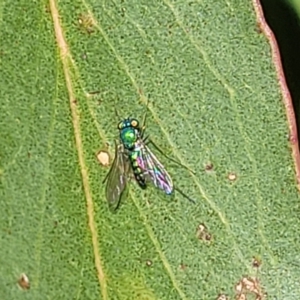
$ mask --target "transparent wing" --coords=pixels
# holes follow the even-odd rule
[[[158,188],[162,190],[167,194],[171,194],[173,191],[173,184],[172,180],[170,176],[164,167],[149,148],[148,146],[141,142],[140,149],[142,154],[138,158],[138,162],[139,166],[143,171],[146,181],[151,182]]]
[[[122,144],[117,145],[116,142],[115,151],[115,157],[111,168],[109,172],[104,180],[104,183],[107,179],[106,190],[106,196],[110,209],[114,210],[118,207],[127,183],[129,179],[129,175],[130,167],[129,160],[127,156],[124,152],[124,148]]]

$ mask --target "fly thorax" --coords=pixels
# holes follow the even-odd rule
[[[138,137],[138,133],[137,130],[131,127],[127,127],[127,128],[122,129],[120,133],[120,137],[121,141],[126,149],[131,150],[133,150],[135,146],[135,142],[136,142]]]

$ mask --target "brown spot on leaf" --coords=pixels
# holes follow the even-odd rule
[[[263,33],[262,25],[261,22],[258,21],[256,24],[256,32],[260,34]]]
[[[104,167],[109,166],[110,160],[110,158],[108,152],[101,150],[100,150],[97,155],[97,159],[101,165],[106,166]]]
[[[229,298],[224,294],[219,294],[217,298],[215,299],[218,300],[229,300]]]
[[[259,268],[262,263],[261,259],[257,257],[253,257],[252,264],[253,267],[255,268]]]
[[[228,179],[231,181],[235,181],[237,179],[237,175],[234,173],[232,172],[228,174]]]
[[[196,232],[196,236],[199,240],[200,239],[204,241],[211,241],[212,237],[211,235],[208,231],[206,226],[202,223],[198,225]]]
[[[266,294],[263,291],[257,278],[255,277],[244,277],[236,284],[235,288],[236,296],[235,300],[245,300],[250,299],[261,300],[265,299]],[[250,298],[246,296],[250,296],[252,298]]]
[[[212,171],[213,169],[213,164],[211,163],[207,163],[205,166],[205,170],[208,171]]]
[[[30,284],[29,279],[25,273],[22,273],[19,279],[18,280],[18,284],[22,289],[26,290],[30,289]]]
[[[153,262],[150,260],[146,260],[146,266],[150,267],[151,265],[152,267]]]
[[[78,23],[81,29],[87,33],[90,34],[94,32],[94,28],[96,24],[95,20],[94,19],[91,14],[87,13],[81,13],[78,19]]]

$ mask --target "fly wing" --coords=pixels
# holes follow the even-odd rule
[[[139,166],[143,171],[146,181],[151,182],[158,188],[162,190],[167,194],[171,194],[173,191],[173,184],[172,180],[170,176],[166,170],[153,153],[146,144],[141,145],[141,150],[142,154],[141,157],[138,157],[138,162]]]
[[[115,151],[115,157],[111,168],[109,172],[104,180],[105,182],[107,179],[106,190],[106,196],[110,209],[114,210],[118,207],[127,183],[129,179],[129,175],[130,167],[129,160],[125,152],[124,153],[124,148],[122,144],[117,145],[116,142]]]

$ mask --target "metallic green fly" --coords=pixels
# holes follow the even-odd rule
[[[162,190],[168,195],[171,195],[175,189],[182,194],[187,199],[192,202],[195,202],[179,189],[174,187],[172,180],[170,176],[164,167],[149,148],[148,146],[149,142],[159,150],[151,140],[144,136],[144,126],[140,127],[137,119],[132,118],[128,118],[121,121],[118,125],[120,136],[120,143],[115,143],[115,157],[111,168],[103,182],[104,184],[107,179],[106,190],[106,197],[110,207],[113,210],[117,209],[121,199],[126,189],[126,186],[130,179],[130,173],[132,172],[138,184],[142,189],[146,189],[148,183],[152,183],[158,188]],[[180,163],[168,157],[171,160],[181,165]]]

